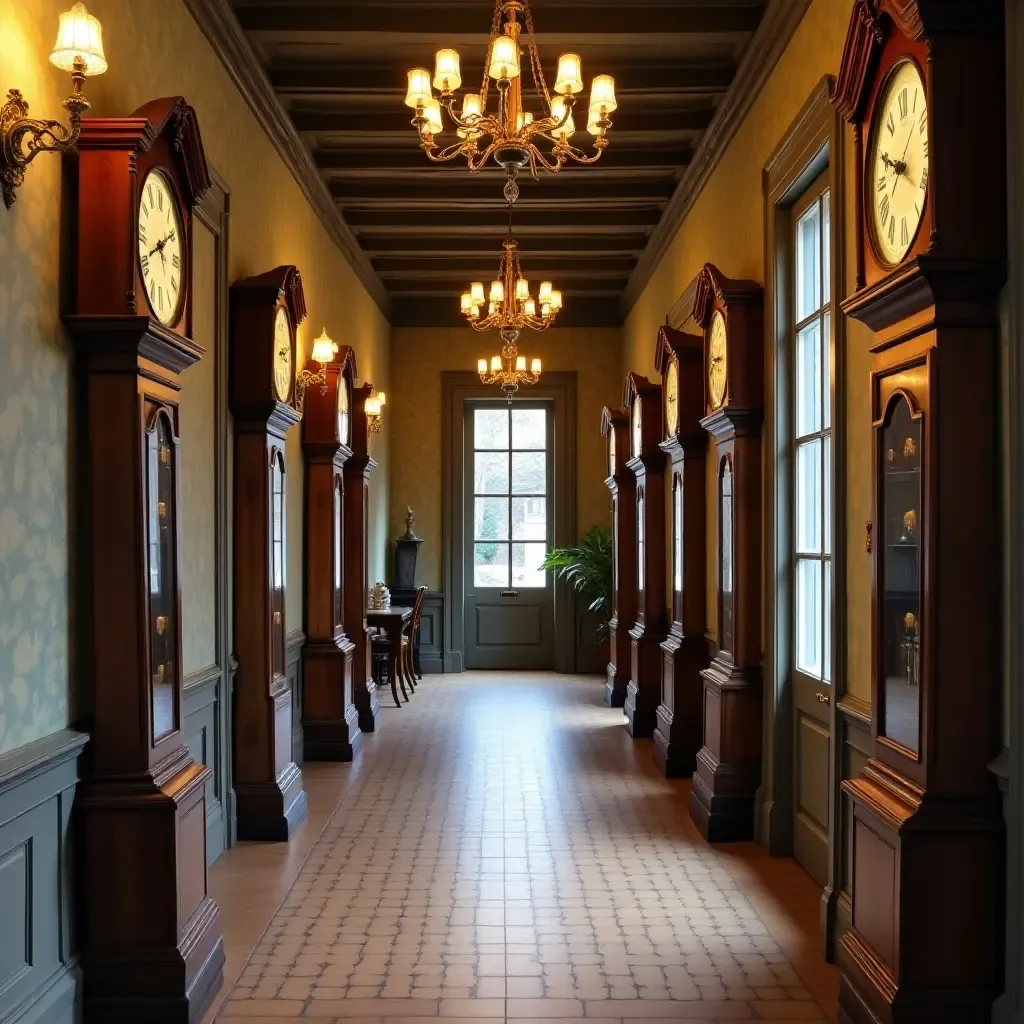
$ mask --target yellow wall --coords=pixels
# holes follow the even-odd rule
[[[63,220],[60,159],[45,154],[34,161],[13,211],[0,210],[0,752],[67,725],[73,689],[69,650],[69,393],[72,349],[58,317],[59,237]],[[182,94],[196,108],[208,158],[230,191],[229,281],[292,262],[301,269],[310,316],[300,330],[300,367],[311,340],[324,325],[336,340],[356,346],[360,375],[384,390],[388,384],[388,325],[314,215],[294,181],[180,0],[90,0],[89,8],[102,21],[109,73],[86,82],[95,115],[126,115],[153,97]],[[0,0],[0,89],[21,88],[35,116],[56,117],[70,88],[70,78],[46,62],[66,0]],[[196,514],[184,507],[182,536],[184,623],[198,632],[186,638],[186,654],[193,663],[210,658],[209,635],[199,636],[199,609],[208,607],[213,584],[209,565],[212,483],[208,432],[194,422],[183,427],[183,444],[197,447],[196,460],[182,475]],[[298,427],[289,436],[289,551],[287,613],[290,630],[302,625],[301,562],[302,471]],[[372,480],[370,578],[383,574],[388,500],[387,431],[374,439],[374,456],[384,464]],[[185,413],[208,419],[212,415],[211,366],[187,371],[197,390],[186,397]],[[209,294],[209,282],[196,281],[196,297]],[[209,267],[209,252],[199,262]]]
[[[442,408],[441,373],[447,370],[475,370],[477,358],[494,354],[497,335],[478,335],[468,327],[449,329],[396,329],[392,331],[392,367],[388,412],[395,456],[391,463],[391,516],[389,539],[403,534],[406,506],[412,507],[416,518],[415,533],[424,539],[418,563],[418,582],[439,590],[443,582],[442,517],[441,412]],[[618,329],[553,329],[539,334],[525,333],[519,347],[529,357],[541,357],[546,370],[573,370],[577,372],[578,427],[577,432],[577,519],[580,536],[593,524],[610,525],[610,500],[605,484],[605,446],[600,431],[600,415],[603,405],[620,406],[623,387]]]
[[[824,74],[837,75],[853,0],[814,0],[795,35],[627,319],[623,334],[623,371],[634,369],[654,378],[653,363],[657,330],[678,298],[706,262],[713,262],[728,276],[764,282],[764,206],[761,170]],[[869,700],[870,562],[864,550],[864,523],[870,518],[869,423],[866,386],[869,364],[862,326],[850,322],[847,339],[847,562],[847,691]],[[714,565],[717,540],[713,457],[708,460],[708,509],[709,595],[714,593]],[[848,291],[852,291],[852,232],[848,232]],[[708,600],[708,627],[715,627],[714,600]],[[852,221],[852,194],[848,203]]]

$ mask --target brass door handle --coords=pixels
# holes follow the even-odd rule
[[[816,695],[818,702],[826,705],[830,703],[830,697],[826,694],[821,692],[817,692]]]

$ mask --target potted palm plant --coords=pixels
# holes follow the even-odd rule
[[[600,656],[605,663],[609,655],[608,647],[609,621],[612,611],[613,566],[612,539],[609,530],[595,525],[587,533],[577,547],[555,548],[549,551],[541,564],[544,569],[569,583],[577,594],[589,601],[588,609],[599,617],[596,639],[601,648]]]

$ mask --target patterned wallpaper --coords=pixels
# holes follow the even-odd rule
[[[71,352],[59,318],[60,238],[66,219],[62,209],[61,160],[44,154],[33,163],[13,211],[0,210],[0,753],[63,727],[77,717],[86,691],[69,659],[73,622],[68,579],[73,537],[69,537],[68,483],[74,461],[69,445]],[[310,317],[300,330],[299,366],[322,325],[340,342],[356,345],[360,374],[382,389],[388,389],[388,325],[330,239],[181,0],[90,0],[89,9],[102,21],[109,72],[87,81],[86,92],[96,116],[124,116],[154,97],[182,94],[196,107],[208,158],[230,191],[229,281],[286,263],[301,269]],[[212,359],[206,358],[185,377],[183,448],[191,460],[183,470],[183,489],[191,499],[183,510],[182,565],[185,668],[202,668],[212,660],[212,445],[206,428],[212,409]],[[70,89],[69,77],[47,63],[59,16],[68,0],[0,0],[0,88],[20,87],[36,116],[55,117]],[[288,622],[291,629],[302,627],[302,461],[297,427],[289,438]],[[376,445],[375,455],[385,463],[371,484],[371,517],[377,541],[371,551],[371,578],[383,572],[387,497],[386,439]],[[196,281],[197,296],[212,295],[212,282]]]

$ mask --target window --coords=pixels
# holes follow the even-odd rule
[[[813,190],[795,209],[793,325],[795,343],[793,364],[794,498],[795,664],[796,670],[823,682],[830,682],[831,586],[831,460],[832,448],[830,394],[830,246],[829,191]]]
[[[478,587],[544,588],[548,576],[540,566],[549,546],[548,499],[548,415],[544,408],[513,408],[478,408],[473,411],[473,547],[474,585]]]

